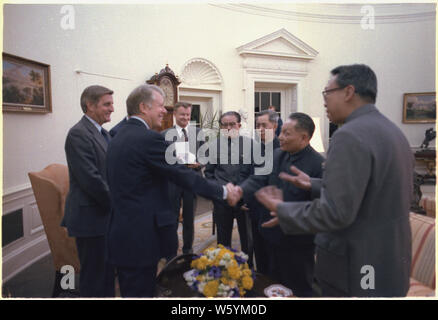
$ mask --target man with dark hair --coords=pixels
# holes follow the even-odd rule
[[[112,215],[108,235],[108,243],[109,259],[116,267],[122,297],[150,297],[154,295],[157,264],[167,246],[175,244],[175,219],[168,192],[168,182],[170,181],[188,190],[210,199],[231,201],[235,195],[230,186],[223,186],[207,181],[183,165],[166,163],[166,152],[169,144],[157,130],[161,127],[163,118],[167,111],[164,105],[164,91],[155,85],[141,85],[133,90],[127,99],[127,112],[130,118],[114,137],[107,151],[108,183],[111,191]]]
[[[266,210],[256,199],[250,199],[248,202],[251,214],[250,215],[254,253],[256,264],[256,271],[263,274],[269,274],[269,263],[268,252],[270,248],[267,244],[260,231],[261,218],[262,218]],[[270,152],[280,147],[280,144],[275,132],[277,128],[278,119],[278,115],[276,112],[269,110],[263,110],[256,115],[256,138],[258,138],[261,148],[261,156],[266,158],[266,150]],[[249,259],[252,257],[251,252],[249,252]]]
[[[261,189],[256,196],[276,217],[264,225],[271,226],[278,224],[286,234],[317,234],[315,239],[317,255],[315,273],[324,296],[385,297],[405,296],[408,290],[411,264],[411,231],[409,221],[409,210],[411,202],[414,160],[409,144],[400,129],[377,110],[374,104],[377,94],[377,80],[375,74],[368,66],[358,64],[337,67],[331,71],[331,76],[323,93],[324,102],[329,120],[337,124],[344,124],[333,134],[327,156],[323,179],[317,179],[295,168],[291,169],[296,176],[282,174],[282,178],[310,192],[317,198],[310,202],[284,202],[277,190],[273,188]]]
[[[230,183],[235,185],[243,181],[253,173],[253,163],[251,155],[246,155],[251,158],[244,157],[244,145],[248,145],[251,152],[252,141],[249,138],[242,136],[239,132],[241,125],[241,117],[239,113],[234,111],[228,111],[221,115],[219,120],[221,135],[210,145],[210,150],[217,149],[216,159],[210,162],[206,165],[204,173],[206,178],[217,182],[222,185]],[[248,219],[245,214],[246,207],[242,208],[243,202],[231,206],[222,201],[214,201],[214,209],[213,214],[217,229],[217,243],[231,248],[232,232],[234,219],[237,220],[241,249],[245,253],[249,253],[248,242],[250,224]]]
[[[311,199],[310,191],[300,189],[278,178],[279,172],[290,172],[290,165],[296,166],[308,174],[315,177],[321,177],[323,157],[316,151],[309,144],[315,128],[312,118],[303,113],[292,113],[284,124],[279,139],[281,148],[274,151],[273,171],[268,175],[253,175],[240,184],[240,191],[243,195],[245,200],[251,202],[255,192],[261,188],[268,185],[276,186],[282,191],[284,198],[290,201],[307,201]],[[280,228],[276,227],[271,229],[262,228],[260,231],[269,249],[268,254],[269,258],[268,271],[269,276],[292,289],[295,296],[302,297],[312,297],[312,291],[314,260],[314,235],[285,235]],[[260,224],[270,219],[269,211],[265,209],[261,213]]]
[[[80,295],[84,297],[114,297],[114,274],[113,270],[106,261],[106,235],[111,211],[109,190],[106,177],[106,151],[110,137],[108,132],[101,126],[110,120],[111,114],[114,110],[113,105],[113,91],[101,86],[96,85],[85,88],[80,99],[81,105],[84,115],[80,121],[69,130],[66,140],[65,149],[69,172],[70,186],[65,205],[65,214],[61,225],[67,227],[69,235],[76,238],[76,243],[81,266],[80,275]]]
[[[170,142],[185,142],[188,146],[187,151],[196,157],[191,161],[187,161],[190,159],[182,159],[185,165],[190,168],[198,174],[202,175],[201,170],[201,165],[196,160],[197,151],[204,142],[197,140],[200,129],[190,125],[192,105],[186,102],[177,102],[174,107],[175,125],[171,128],[164,130],[162,133],[166,140],[166,134],[171,139]],[[183,243],[182,250],[183,254],[194,253],[192,248],[194,237],[194,215],[196,208],[196,195],[189,190],[180,187],[173,183],[169,183],[169,192],[170,198],[173,203],[176,223],[178,223],[182,200],[182,227]],[[175,249],[167,258],[168,260],[177,254],[178,245]]]
[[[277,127],[275,131],[276,136],[278,137],[280,135],[283,123],[282,119],[281,118],[276,112],[276,107],[274,106],[269,106],[268,109],[269,110],[276,113],[278,117],[277,118]]]

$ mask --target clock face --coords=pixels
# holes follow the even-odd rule
[[[174,98],[175,98],[174,94],[174,90],[172,82],[169,78],[165,77],[163,77],[160,82],[160,86],[164,92],[165,94],[164,106],[173,106],[174,104]]]

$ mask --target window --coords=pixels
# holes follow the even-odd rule
[[[196,123],[196,127],[200,127],[200,105],[196,104],[193,104],[192,107],[191,113],[191,117],[190,121]]]
[[[257,113],[267,109],[271,105],[275,106],[277,112],[280,112],[281,100],[281,92],[255,92],[255,112]]]

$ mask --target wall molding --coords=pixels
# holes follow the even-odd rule
[[[50,254],[50,248],[45,233],[37,238],[31,241],[27,242],[23,245],[17,249],[3,256],[2,270],[3,278],[3,282],[6,282],[31,265],[49,254]]]
[[[16,210],[22,209],[23,213],[23,237],[20,238],[2,247],[2,270],[3,282],[7,281],[26,268],[51,252],[48,243],[31,185],[30,183],[13,187],[6,190],[3,194],[2,214],[6,215]]]
[[[361,10],[365,6],[370,6],[374,8],[375,20],[375,24],[389,24],[400,23],[421,22],[427,20],[431,21],[435,20],[436,15],[434,3],[429,3],[381,4],[376,3],[360,4],[334,4],[327,3],[323,4],[313,3],[304,4],[296,3],[281,4],[281,3],[263,5],[223,3],[224,4],[209,4],[212,6],[243,13],[281,19],[310,22],[346,24],[359,24],[365,15]]]
[[[257,83],[267,83],[280,84],[286,87],[284,100],[282,97],[282,118],[285,118],[291,111],[300,111],[302,105],[301,81],[308,75],[310,62],[317,57],[318,51],[283,28],[274,32],[254,40],[235,49],[242,58],[243,83],[242,88],[244,92],[244,105],[245,109],[248,113],[248,120],[249,128],[252,129],[254,121],[254,97],[255,87]]]

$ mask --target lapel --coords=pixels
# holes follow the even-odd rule
[[[107,147],[108,145],[105,139],[102,135],[97,129],[94,125],[94,124],[89,121],[84,115],[81,120],[81,121],[84,126],[89,132],[93,139],[95,139],[97,142],[102,148],[105,153],[107,151]],[[107,133],[107,134],[109,138],[109,133]],[[104,130],[106,129],[101,128]]]

